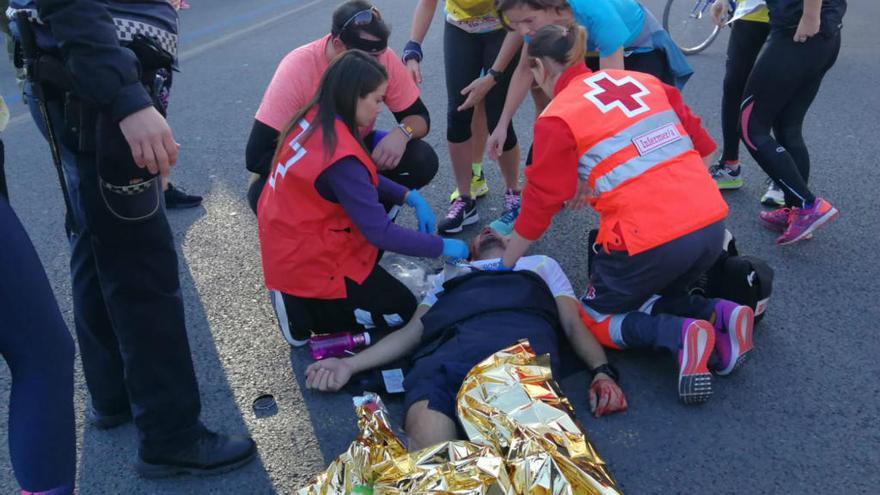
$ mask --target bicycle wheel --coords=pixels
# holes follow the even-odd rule
[[[715,39],[720,31],[719,27],[714,24],[710,11],[711,0],[668,0],[664,9],[662,21],[663,26],[676,44],[686,55],[696,54],[707,48]]]

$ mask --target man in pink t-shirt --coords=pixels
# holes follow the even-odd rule
[[[280,132],[293,117],[311,101],[317,91],[321,78],[332,60],[338,55],[350,49],[360,49],[376,57],[388,72],[388,86],[384,103],[394,115],[399,125],[388,131],[365,128],[360,131],[379,172],[409,189],[418,189],[429,183],[438,170],[438,157],[430,145],[420,139],[427,134],[430,124],[428,112],[419,95],[419,89],[394,51],[386,46],[391,31],[384,22],[378,9],[365,0],[349,0],[338,7],[333,14],[331,32],[323,37],[293,50],[282,60],[265,92],[260,106],[257,110],[246,153],[247,169],[256,174],[247,194],[252,208],[256,212],[256,204],[270,170]]]

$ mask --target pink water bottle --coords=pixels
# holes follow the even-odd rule
[[[369,346],[371,342],[369,333],[365,332],[353,335],[347,332],[342,333],[315,335],[309,339],[309,344],[312,357],[317,360],[333,357],[344,357],[348,352],[360,347]]]

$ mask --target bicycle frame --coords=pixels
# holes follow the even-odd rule
[[[703,14],[708,10],[713,2],[713,0],[696,0],[695,4],[689,16],[696,19],[702,18]],[[736,4],[735,0],[728,0],[728,8],[730,12],[734,12],[736,8]]]

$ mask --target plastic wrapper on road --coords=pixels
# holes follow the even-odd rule
[[[457,398],[457,413],[470,441],[447,442],[408,454],[403,442],[395,433],[380,400],[373,393],[354,399],[361,432],[346,452],[341,455],[310,485],[300,490],[299,495],[329,495],[357,493],[387,494],[530,495],[577,495],[620,494],[619,490],[609,470],[587,439],[575,417],[570,403],[561,393],[551,374],[548,357],[535,355],[526,340],[490,356],[473,368],[465,379]]]

